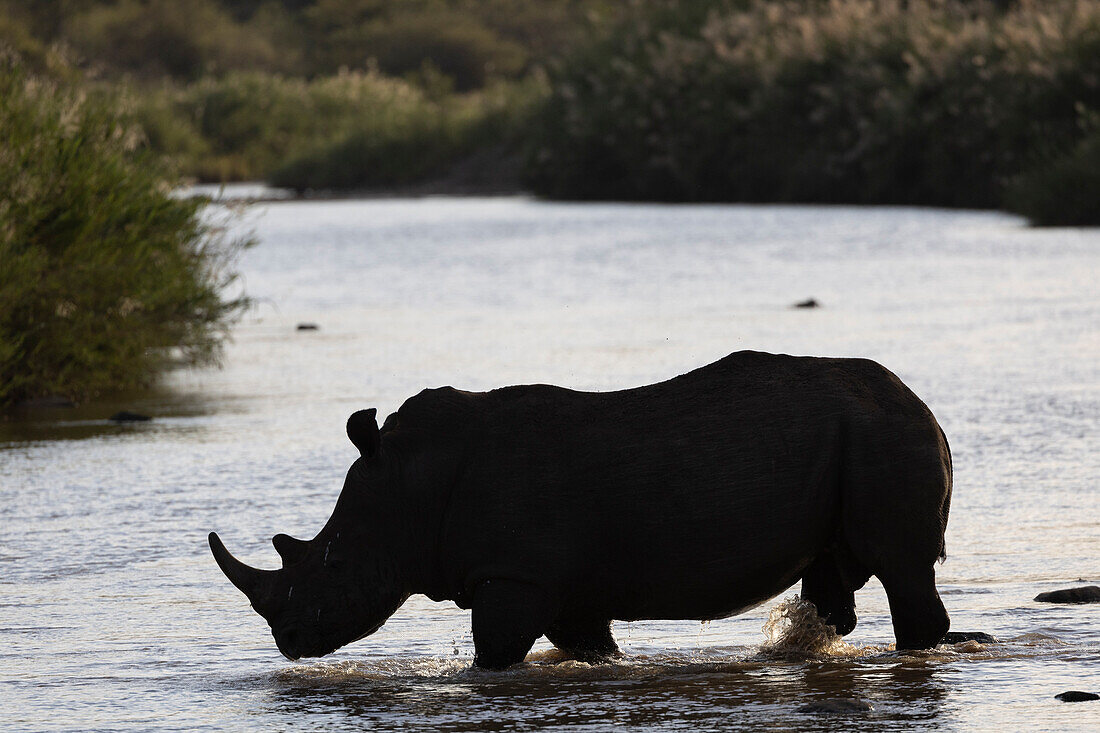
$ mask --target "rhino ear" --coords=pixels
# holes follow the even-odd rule
[[[351,441],[365,458],[372,458],[377,454],[380,444],[379,430],[376,419],[376,409],[372,408],[353,413],[349,418],[347,424],[347,434]]]
[[[301,560],[305,555],[309,548],[309,543],[305,541],[296,539],[285,534],[276,534],[272,539],[272,543],[278,553],[282,559],[284,567],[295,563]]]

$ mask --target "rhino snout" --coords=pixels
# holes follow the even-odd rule
[[[301,635],[298,629],[294,627],[289,627],[274,633],[275,641],[280,652],[290,661],[296,661],[302,657],[301,648]]]

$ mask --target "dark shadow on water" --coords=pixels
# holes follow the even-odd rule
[[[948,692],[936,678],[940,666],[926,661],[885,657],[866,660],[783,662],[733,661],[698,664],[685,658],[626,662],[612,665],[534,664],[500,673],[442,666],[438,675],[400,673],[388,676],[369,664],[332,673],[299,666],[248,682],[259,694],[253,714],[297,720],[299,724],[334,725],[347,724],[385,730],[415,728],[453,731],[543,729],[560,727],[719,730],[846,730],[855,727],[877,730],[950,727],[942,706]],[[871,711],[830,716],[799,711],[809,702],[832,699],[861,699],[875,706]]]
[[[146,390],[116,393],[70,407],[40,406],[15,406],[0,412],[0,449],[16,444],[41,441],[78,440],[108,436],[120,436],[139,431],[148,433],[166,430],[200,430],[202,426],[193,419],[233,410],[233,406],[222,400],[216,401],[197,392],[178,392],[165,387],[158,387]],[[139,413],[153,418],[147,422],[113,423],[108,418],[121,411]]]

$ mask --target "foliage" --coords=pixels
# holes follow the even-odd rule
[[[527,54],[521,46],[501,37],[470,14],[437,11],[404,13],[395,17],[382,17],[336,29],[329,34],[330,41],[315,61],[323,69],[362,68],[371,59],[383,73],[398,76],[416,71],[427,62],[452,80],[456,89],[466,91],[484,86],[489,79],[496,77],[516,78],[527,64]]]
[[[1074,226],[1100,226],[1100,132],[1093,132],[1090,136],[1081,140],[1074,149],[1022,174],[1009,188],[1005,207],[1029,218],[1032,223],[1043,226],[1063,225]]]
[[[227,267],[245,242],[228,240],[202,215],[203,203],[170,196],[171,179],[164,168],[142,148],[140,130],[112,109],[112,105],[65,84],[30,75],[11,56],[0,58],[0,128],[5,142],[0,155],[0,404],[46,395],[64,395],[76,398],[147,383],[168,363],[204,363],[215,359],[230,320],[244,304],[243,299],[223,299],[221,292],[234,280]]]
[[[881,203],[1013,208],[1044,222],[1088,220],[1096,198],[1094,120],[1100,111],[1100,2],[1088,0],[550,0],[281,0],[0,0],[0,46],[17,49],[36,71],[64,68],[65,47],[98,75],[109,96],[123,83],[152,148],[170,154],[187,174],[210,181],[269,177],[296,187],[384,186],[435,176],[471,151],[524,138],[529,146],[525,180],[540,195],[563,198]],[[543,67],[550,70],[551,92],[539,81]]]
[[[535,134],[528,179],[538,192],[555,197],[684,200],[796,201],[920,204],[987,207],[1001,204],[1006,183],[1032,162],[1038,149],[1071,150],[1081,136],[1075,109],[1100,110],[1100,4],[1083,0],[1021,1],[1005,13],[983,3],[883,0],[732,0],[703,4],[677,0],[639,4],[628,19],[552,71],[553,92]]]
[[[47,43],[35,34],[32,18],[5,4],[4,0],[0,0],[0,53],[17,56],[21,59],[22,65],[32,72],[49,75],[54,78],[65,78],[74,80],[79,76],[72,68],[64,50]]]
[[[522,4],[509,0],[201,0],[42,0],[31,5],[17,0],[0,0],[0,19],[11,17],[8,33],[0,20],[0,35],[40,51],[65,44],[97,80],[96,91],[111,96],[123,87],[152,148],[173,158],[183,173],[207,182],[265,178],[278,169],[282,178],[315,181],[399,182],[436,174],[491,134],[527,115],[531,89],[539,87],[537,63],[579,37],[612,2],[608,0],[550,0]],[[351,161],[360,160],[367,169],[353,172]],[[500,109],[501,100],[517,105],[513,111]]]
[[[537,78],[525,84],[501,84],[477,93],[434,97],[420,92],[405,98],[405,104],[379,107],[372,114],[359,116],[348,133],[331,141],[326,141],[294,158],[273,172],[269,180],[275,185],[301,190],[365,188],[409,184],[440,174],[460,158],[482,148],[514,144],[532,109],[541,100],[545,89]]]
[[[72,47],[85,66],[112,78],[121,74],[150,79],[166,75],[180,81],[247,70],[310,77],[376,68],[386,74],[399,76],[429,64],[452,79],[456,90],[471,90],[500,79],[516,79],[578,37],[595,17],[610,14],[615,0],[540,0],[531,4],[509,0],[186,0],[34,0],[0,0],[0,17],[15,17],[39,44],[59,42]]]
[[[239,24],[213,0],[189,0],[185,3],[168,0],[120,0],[115,4],[95,6],[73,16],[63,27],[64,38],[95,65],[155,77],[163,75],[194,79],[206,73],[237,69],[259,68],[277,70],[280,64],[274,40],[270,35]]]
[[[343,139],[354,129],[388,130],[430,113],[423,90],[403,80],[384,77],[374,71],[349,73],[309,81],[258,73],[235,73],[222,78],[208,77],[183,87],[168,83],[151,90],[133,92],[138,115],[154,147],[178,158],[186,174],[213,181],[262,178],[291,159],[333,140]]]

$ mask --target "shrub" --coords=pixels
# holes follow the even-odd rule
[[[386,78],[374,72],[345,74],[308,81],[255,72],[240,72],[220,78],[208,77],[183,87],[171,84],[131,91],[131,96],[136,100],[138,117],[158,149],[178,160],[184,173],[209,181],[261,179],[291,159],[328,141],[340,140],[365,121],[406,119],[409,110],[423,103],[423,92],[403,80]]]
[[[229,70],[280,68],[279,55],[271,38],[256,29],[237,23],[215,0],[189,0],[183,3],[172,0],[121,0],[117,3],[93,7],[68,19],[64,27],[64,37],[93,64],[146,77],[169,76],[194,79],[208,72],[222,73]]]
[[[518,44],[504,39],[469,15],[444,11],[434,10],[429,12],[400,14],[391,19],[379,20],[333,32],[330,67],[363,68],[369,59],[374,59],[380,71],[390,75],[401,75],[418,70],[427,62],[453,80],[456,90],[465,91],[482,87],[491,77],[515,77],[526,65],[526,52]]]
[[[1067,150],[1080,138],[1076,108],[1100,109],[1100,4],[1083,0],[1019,3],[1004,13],[987,4],[928,0],[795,0],[779,3],[751,0],[705,3],[668,0],[638,6],[630,18],[552,71],[552,94],[536,130],[528,167],[529,183],[543,195],[572,198],[890,203],[988,207],[1001,205],[1005,186],[1043,149]]]
[[[1007,190],[1006,209],[1027,216],[1033,224],[1041,226],[1100,226],[1100,131],[1094,131],[1090,136],[1081,140],[1074,149],[1020,175]]]
[[[201,364],[215,360],[230,321],[244,304],[243,298],[223,299],[222,292],[234,279],[227,267],[245,242],[227,239],[202,216],[203,203],[171,197],[172,180],[158,161],[142,150],[140,130],[112,110],[113,105],[56,82],[28,76],[18,62],[0,58],[0,130],[5,141],[0,158],[0,405],[47,394],[82,398],[105,391],[144,385],[170,363]]]
[[[376,71],[347,73],[308,81],[252,72],[230,74],[222,78],[208,78],[183,86],[170,84],[132,89],[128,96],[134,100],[136,113],[153,147],[178,160],[184,173],[209,181],[270,178],[295,188],[346,187],[406,182],[434,172],[475,145],[515,134],[545,91],[545,83],[536,78],[520,83],[499,83],[477,92],[455,95],[433,67],[425,66],[418,75],[420,83],[383,76]]]
[[[277,168],[268,178],[273,185],[297,189],[346,189],[380,187],[415,183],[444,174],[453,163],[479,149],[514,146],[528,123],[530,112],[542,99],[546,90],[541,80],[534,78],[522,84],[499,84],[480,92],[463,95],[446,95],[436,98],[416,90],[409,95],[358,117],[345,135],[321,143]],[[486,165],[500,162],[493,156],[487,156]]]

